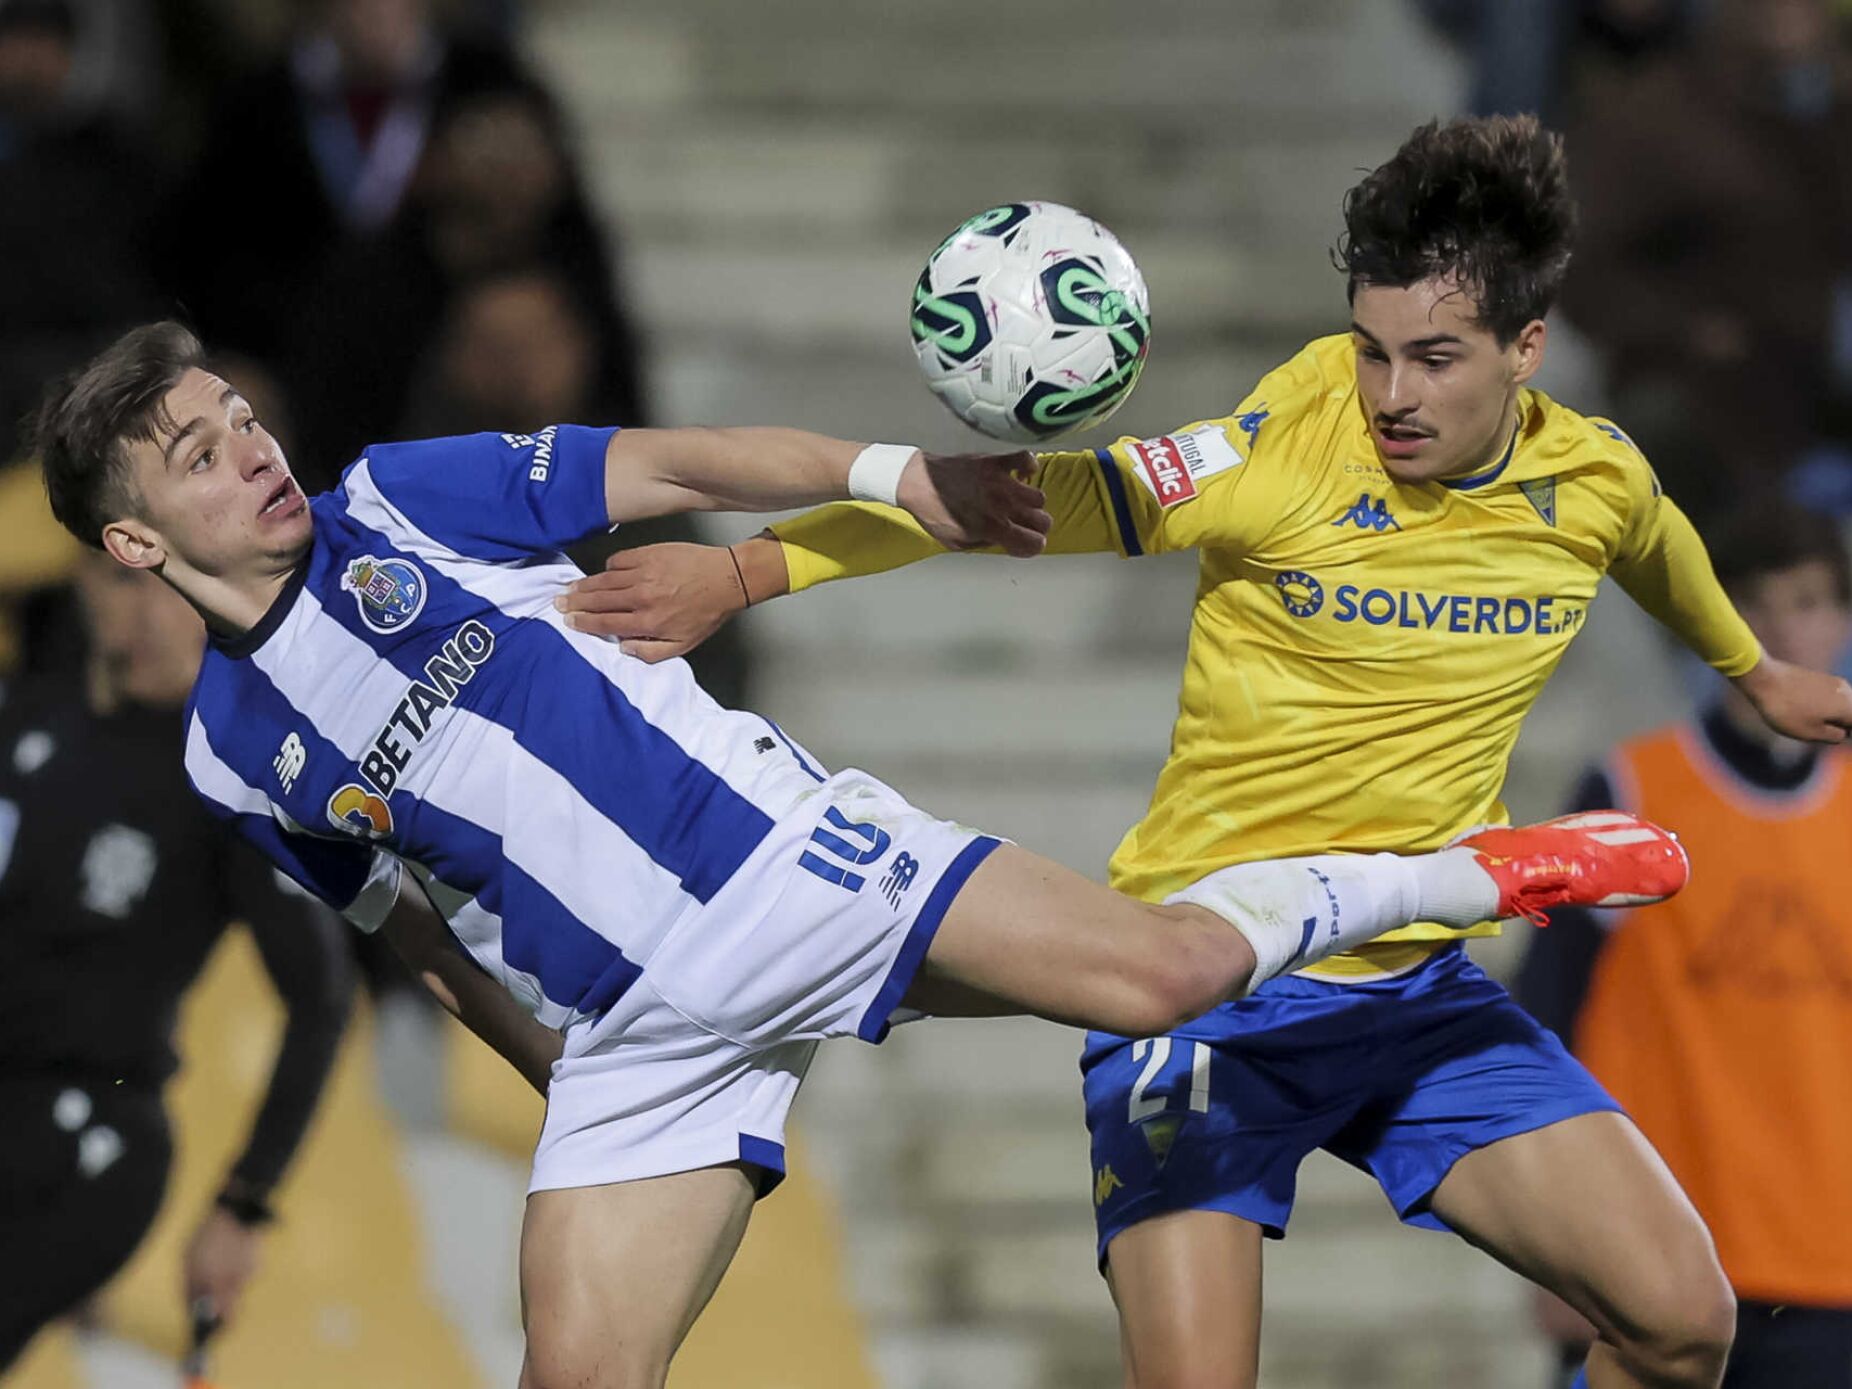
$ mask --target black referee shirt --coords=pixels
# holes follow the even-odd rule
[[[261,1189],[273,1185],[300,1140],[333,1060],[351,995],[353,971],[339,919],[280,879],[254,851],[209,817],[187,786],[182,760],[182,711],[130,706],[105,717],[91,713],[78,682],[60,680],[13,687],[0,705],[0,1074],[54,1073],[155,1088],[176,1070],[173,1036],[180,1001],[230,922],[247,922],[288,1013],[287,1027],[268,1092],[235,1176]]]

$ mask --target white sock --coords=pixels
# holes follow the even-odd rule
[[[1497,916],[1498,886],[1491,876],[1479,863],[1475,851],[1461,847],[1411,857],[1405,860],[1416,873],[1420,896],[1418,919],[1458,928],[1469,927]]]
[[[1165,900],[1202,906],[1229,921],[1250,942],[1258,961],[1247,992],[1281,973],[1352,948],[1383,933],[1424,919],[1463,927],[1488,918],[1497,906],[1497,886],[1466,849],[1424,855],[1323,855],[1236,865],[1216,872]]]

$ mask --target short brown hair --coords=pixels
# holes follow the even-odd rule
[[[1473,299],[1478,322],[1507,345],[1527,323],[1546,314],[1557,296],[1569,264],[1576,222],[1561,137],[1544,130],[1533,115],[1458,118],[1444,124],[1433,120],[1415,131],[1393,157],[1348,191],[1344,200],[1345,230],[1335,250],[1334,262],[1348,274],[1351,299],[1360,285],[1407,287],[1432,278],[1452,278]]]
[[[58,521],[82,542],[101,549],[103,528],[111,521],[135,512],[140,502],[129,473],[128,444],[155,440],[158,432],[174,428],[163,399],[188,369],[206,367],[204,348],[191,330],[176,321],[161,321],[130,330],[84,366],[54,384],[47,392],[30,432],[39,456],[51,508]]]
[[[1755,581],[1816,561],[1826,564],[1832,573],[1836,598],[1843,605],[1852,605],[1852,561],[1837,523],[1826,516],[1785,502],[1762,500],[1734,510],[1707,531],[1706,541],[1717,577],[1726,590],[1739,597]]]

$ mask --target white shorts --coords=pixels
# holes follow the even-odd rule
[[[548,1109],[534,1159],[530,1191],[634,1180],[742,1160],[766,1169],[761,1195],[782,1176],[784,1119],[819,1039],[843,1036],[882,1041],[952,899],[999,841],[921,812],[867,773],[848,769],[826,780],[799,812],[780,821],[733,878],[701,911],[672,931],[643,964],[643,974],[605,1015],[570,1026],[549,1086]]]

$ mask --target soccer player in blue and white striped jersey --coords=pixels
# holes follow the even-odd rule
[[[128,566],[156,571],[199,610],[214,633],[187,715],[186,766],[196,792],[287,872],[366,930],[382,930],[442,998],[549,1096],[534,1165],[520,1261],[530,1336],[524,1386],[654,1385],[731,1258],[754,1200],[783,1172],[783,1121],[818,1040],[841,1035],[879,1041],[899,1012],[1029,1013],[1133,1036],[1154,1035],[1272,976],[1414,920],[1471,921],[1538,906],[1663,895],[1683,881],[1684,856],[1660,834],[1542,830],[1535,850],[1460,848],[1422,857],[1332,856],[1225,868],[1159,906],[1124,898],[1014,846],[928,816],[864,771],[828,774],[766,718],[716,706],[678,660],[651,666],[567,625],[553,599],[577,573],[559,552],[586,534],[633,519],[695,509],[773,510],[856,495],[900,504],[944,545],[1035,553],[1050,523],[1039,494],[1016,475],[1027,458],[940,458],[783,429],[614,430],[572,426],[371,447],[331,493],[306,500],[271,436],[178,324],[133,331],[49,394],[36,431],[54,511],[72,532]]]

